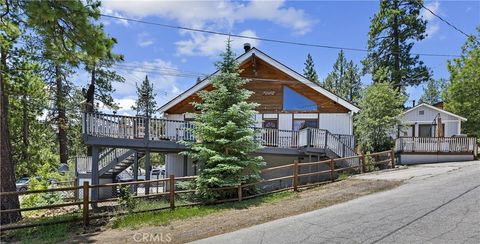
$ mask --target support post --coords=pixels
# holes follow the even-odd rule
[[[329,134],[328,130],[325,130],[325,139],[324,150],[325,150],[329,147],[327,146],[328,140],[328,132]]]
[[[175,207],[175,182],[174,175],[170,175],[169,182],[169,198],[170,208],[173,210]]]
[[[298,170],[299,172],[298,164],[298,160],[294,160],[293,171],[293,189],[294,191],[298,191]]]
[[[138,181],[138,151],[135,151],[134,156],[133,173],[133,177],[134,181]],[[136,183],[134,186],[134,191],[136,195],[138,195],[137,188],[138,190],[138,186]]]
[[[145,161],[145,181],[151,180],[150,179],[151,166],[150,157],[150,151],[148,148],[146,151],[145,158],[144,163]],[[148,195],[150,190],[150,183],[146,183],[145,186],[145,194]]]
[[[239,185],[238,186],[238,201],[242,201],[242,188],[241,184]]]
[[[89,183],[88,181],[84,181],[83,184],[83,224],[85,229],[89,224],[89,213],[88,215],[89,207]]]
[[[334,182],[334,160],[332,159],[330,159],[330,174],[331,182]]]
[[[394,151],[392,148],[390,153],[391,163],[392,169],[395,168],[395,156]]]
[[[98,185],[99,183],[99,150],[98,146],[92,146],[92,164],[91,177],[91,181],[92,185]],[[92,192],[91,197],[92,200],[98,200],[99,198],[99,187],[94,187],[96,188],[92,188]],[[91,205],[95,209],[97,206],[96,202]]]

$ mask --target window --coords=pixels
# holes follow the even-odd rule
[[[419,110],[419,115],[424,115],[424,110]]]
[[[424,124],[426,125],[419,125],[419,137],[432,137],[433,133],[433,125],[429,124]]]
[[[304,128],[318,128],[318,120],[314,120],[310,119],[306,120],[307,119],[295,119],[293,122],[293,130],[296,131],[300,130]]]
[[[269,120],[264,120],[263,124],[263,128],[267,128],[276,129],[278,128],[278,120],[274,119],[267,119]]]
[[[306,111],[316,111],[317,109],[317,104],[313,101],[291,89],[286,86],[284,86],[283,93],[283,110]]]

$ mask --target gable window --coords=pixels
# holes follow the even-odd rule
[[[288,87],[284,85],[283,92],[283,110],[290,111],[316,111],[317,109],[317,104],[313,101],[309,99]]]
[[[419,110],[419,115],[424,115],[424,110]]]

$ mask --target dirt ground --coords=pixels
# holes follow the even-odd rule
[[[139,229],[110,229],[102,230],[92,233],[74,236],[67,241],[69,243],[90,243],[94,242],[99,243],[123,243],[146,242],[145,240],[156,242],[183,243],[237,230],[243,228],[290,216],[295,215],[330,206],[339,203],[348,201],[368,194],[385,190],[391,189],[400,185],[401,181],[371,180],[348,179],[343,181],[303,190],[294,197],[289,198],[273,203],[267,203],[245,209],[231,209],[201,217],[174,221],[165,226],[153,226],[143,227]],[[142,239],[143,235],[148,238]]]

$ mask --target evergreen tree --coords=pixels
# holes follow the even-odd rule
[[[363,152],[369,152],[389,150],[393,144],[391,136],[393,129],[398,123],[398,116],[402,111],[403,105],[406,99],[399,91],[395,89],[387,82],[379,82],[371,85],[363,91],[359,104],[362,109],[361,111],[357,116],[355,122],[355,128],[356,134],[360,148]]]
[[[477,34],[469,37],[462,48],[462,53],[460,57],[456,58],[452,61],[449,61],[448,68],[450,75],[450,82],[443,93],[446,110],[467,118],[467,122],[462,122],[462,133],[463,133],[480,138],[480,56],[480,25],[477,29]]]
[[[152,115],[153,114],[157,111],[157,104],[155,100],[156,93],[154,93],[153,84],[152,85],[148,79],[148,76],[146,76],[145,79],[139,87],[137,83],[137,95],[138,97],[136,101],[134,106],[132,106],[132,109],[136,111],[137,115],[147,116],[147,117]]]
[[[305,62],[304,75],[307,79],[317,84],[318,85],[320,85],[319,79],[315,69],[314,62],[312,57],[309,53]]]
[[[423,90],[423,93],[419,100],[419,104],[424,103],[432,105],[441,101],[442,99],[441,94],[442,96],[442,91],[446,83],[447,83],[445,79],[441,79],[437,80],[433,79],[430,79]]]
[[[361,87],[360,75],[358,67],[351,60],[349,61],[345,58],[343,50],[341,50],[338,55],[337,59],[333,66],[333,70],[328,74],[324,82],[323,87],[328,90],[345,99],[351,101],[353,101],[357,99],[359,95]]]
[[[190,150],[185,153],[202,164],[200,173],[195,183],[197,188],[198,198],[209,201],[225,197],[225,193],[218,191],[210,191],[209,188],[235,186],[239,184],[257,182],[260,178],[260,169],[264,164],[262,157],[254,157],[250,155],[259,148],[259,143],[254,140],[255,132],[252,128],[255,122],[254,117],[256,104],[247,102],[252,93],[242,87],[248,82],[239,76],[239,69],[230,45],[228,40],[226,50],[222,54],[223,60],[215,64],[219,71],[212,79],[213,91],[202,91],[198,94],[202,98],[202,103],[194,103],[194,107],[201,111],[195,118],[195,126],[193,130],[197,143],[186,143]]]
[[[379,12],[371,19],[368,44],[368,56],[362,61],[364,66],[364,73],[368,73],[372,74],[374,82],[382,82],[386,77],[388,81],[393,84],[394,88],[404,90],[407,86],[416,85],[427,81],[430,77],[430,71],[419,58],[419,55],[410,55],[415,41],[419,41],[424,39],[427,22],[421,18],[420,13],[422,1],[400,0],[381,0]]]

